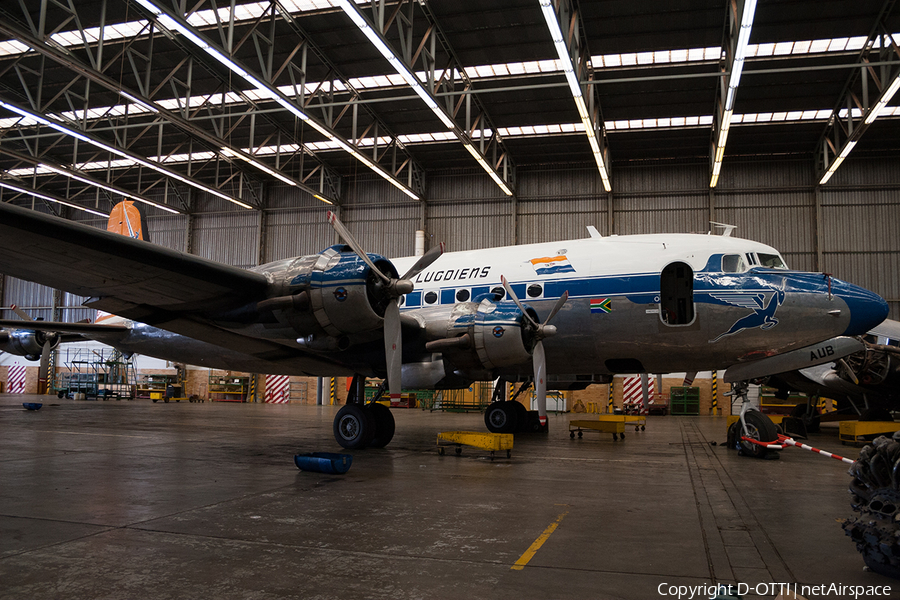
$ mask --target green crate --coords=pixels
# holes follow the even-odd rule
[[[698,387],[670,387],[670,413],[673,415],[700,415],[700,391]]]

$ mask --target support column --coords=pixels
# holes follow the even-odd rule
[[[607,235],[611,236],[615,234],[615,227],[613,193],[609,191],[606,195],[607,199]]]
[[[821,185],[816,185],[814,189],[814,205],[815,227],[815,246],[816,258],[815,269],[820,272],[825,272],[824,253],[824,229],[821,199]]]
[[[316,390],[316,405],[320,406],[324,405],[325,390],[324,381],[324,377],[317,377]]]
[[[717,385],[718,375],[715,369],[712,373],[712,400],[711,411],[713,415],[718,415],[718,394]]]

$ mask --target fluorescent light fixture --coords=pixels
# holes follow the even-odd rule
[[[898,74],[887,89],[882,95],[880,100],[876,104],[869,113],[864,121],[866,125],[871,124],[881,113],[900,88],[900,74]]]
[[[419,200],[418,195],[409,190],[392,176],[362,155],[328,129],[311,118],[278,90],[258,79],[196,33],[191,26],[182,23],[149,0],[134,0],[149,11],[165,28],[182,35],[232,72],[246,81],[261,98],[271,99],[288,111],[315,129],[328,139],[334,141],[396,187],[414,199]]]
[[[250,157],[241,152],[236,152],[224,146],[221,150],[222,154],[230,158],[236,158],[248,163],[277,179],[292,186],[297,187],[298,183],[281,173],[272,169],[263,163]]]
[[[433,96],[421,84],[419,80],[394,53],[388,46],[380,34],[370,26],[355,4],[349,0],[338,0],[338,4],[367,38],[390,63],[397,72],[413,90],[429,107],[448,129],[453,129],[457,126],[453,121],[437,103]]]
[[[712,172],[710,180],[710,187],[714,188],[717,184],[722,161],[724,157],[724,151],[733,114],[733,109],[736,91],[740,81],[745,58],[756,9],[757,0],[744,0],[743,9],[738,37],[731,66],[731,70],[724,105],[724,109],[720,123],[719,135],[717,140]]]
[[[334,205],[334,202],[318,194],[313,194],[314,197],[330,205]]]
[[[55,121],[50,120],[33,112],[0,100],[0,107],[47,126],[61,133],[93,145],[118,156],[132,160],[136,163],[158,172],[170,178],[175,179],[195,188],[238,205],[247,209],[252,209],[252,207],[213,188],[205,185],[160,165],[151,162],[129,152],[95,139]]]
[[[608,170],[596,134],[593,121],[586,105],[578,78],[556,14],[556,10],[552,0],[540,0],[540,5],[558,55],[560,64],[564,73],[585,131],[606,192],[612,191]]]
[[[179,212],[169,207],[130,193],[105,184],[101,182],[84,177],[70,171],[45,163],[41,163],[37,168],[47,170],[98,188],[103,189],[113,194],[120,195],[126,198],[146,204],[174,214],[179,214]]]
[[[513,193],[509,187],[488,163],[479,151],[470,143],[464,141],[463,144],[465,148],[482,167],[502,190],[507,195],[512,197]]]
[[[152,105],[124,91],[120,90],[119,93],[122,96],[133,103],[145,109],[154,113],[159,113],[158,109]]]
[[[92,209],[87,208],[73,203],[26,188],[13,184],[4,181],[0,181],[0,187],[12,190],[17,192],[35,197],[43,200],[60,204],[98,216],[108,218],[109,214]]]

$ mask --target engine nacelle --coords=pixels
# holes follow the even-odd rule
[[[382,280],[348,246],[334,246],[318,254],[264,265],[258,269],[273,280],[281,282],[281,295],[259,302],[250,310],[235,314],[234,320],[246,317],[254,321],[260,313],[270,311],[280,321],[289,325],[297,335],[311,349],[326,351],[337,348],[347,341],[344,336],[376,330],[382,326],[385,309],[391,297]],[[368,255],[382,273],[393,278],[397,277],[396,269],[387,259],[375,254]]]
[[[445,358],[461,369],[493,369],[518,365],[530,362],[534,345],[530,330],[523,325],[524,315],[515,305],[506,303],[499,304],[483,303],[460,303],[455,306],[446,323],[446,330],[440,333],[429,327],[430,337],[443,336],[426,344],[426,349],[432,352],[441,352]]]
[[[44,345],[48,339],[51,341],[53,350],[59,345],[59,338],[54,334],[42,331],[24,330],[13,329],[5,332],[5,340],[0,337],[0,350],[4,351],[8,353],[24,357],[29,360],[35,361],[40,359]]]

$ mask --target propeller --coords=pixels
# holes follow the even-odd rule
[[[39,365],[38,386],[38,394],[48,394],[49,370],[50,355],[58,337],[57,333],[51,332],[44,332],[34,331],[36,339],[43,337],[43,342]],[[36,321],[17,305],[11,305],[12,311],[22,319],[29,322]]]
[[[532,334],[536,342],[532,354],[535,390],[536,394],[539,419],[542,426],[547,425],[546,396],[546,356],[542,341],[547,337],[551,337],[557,333],[557,328],[549,323],[566,302],[568,298],[568,290],[562,294],[543,323],[538,323],[528,312],[516,295],[506,278],[501,275],[501,282],[508,296],[513,300],[524,316],[526,325],[532,330]]]
[[[399,398],[402,390],[402,334],[400,316],[400,298],[414,290],[413,278],[433,263],[444,252],[444,245],[440,244],[432,248],[418,259],[412,267],[400,278],[393,278],[386,275],[378,268],[354,237],[333,212],[329,211],[327,215],[328,221],[339,235],[383,283],[382,288],[390,299],[385,308],[384,319],[384,335],[386,362],[390,398]]]

